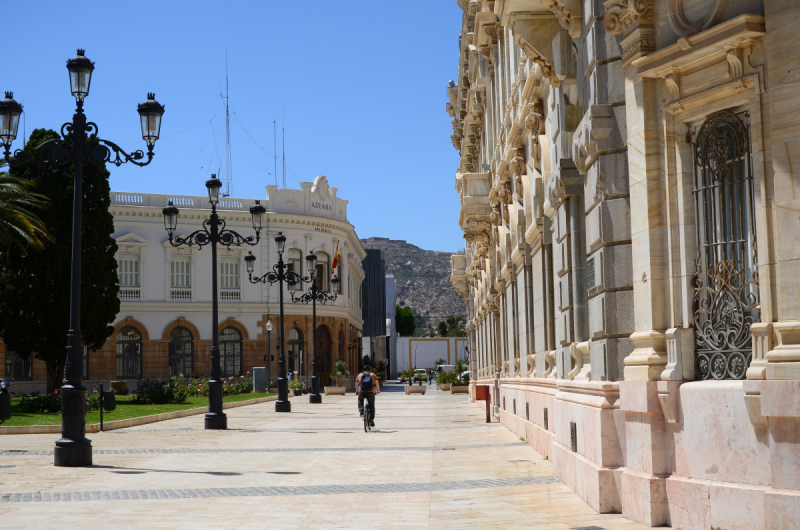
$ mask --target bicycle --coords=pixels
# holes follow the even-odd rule
[[[371,431],[370,421],[369,417],[370,417],[369,403],[365,401],[363,408],[364,426],[365,433]]]

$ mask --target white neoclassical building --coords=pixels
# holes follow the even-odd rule
[[[212,330],[212,268],[210,247],[173,247],[169,242],[161,210],[171,201],[180,211],[176,236],[184,236],[200,228],[211,212],[208,197],[112,192],[110,210],[114,216],[121,303],[113,334],[100,351],[87,351],[83,371],[87,381],[135,380],[183,374],[209,375],[212,333],[219,333],[222,371],[226,377],[244,374],[255,366],[268,366],[264,359],[271,348],[270,377],[278,377],[279,285],[253,284],[249,281],[244,258],[250,250],[257,258],[254,275],[262,276],[278,262],[275,237],[281,231],[287,238],[284,258],[294,270],[305,274],[305,256],[313,252],[317,257],[321,289],[330,289],[331,268],[338,246],[338,264],[335,272],[341,280],[341,293],[335,301],[317,305],[317,343],[321,384],[327,384],[333,362],[345,359],[351,371],[356,370],[360,346],[363,269],[361,263],[366,254],[352,225],[347,221],[347,202],[339,197],[323,175],[295,190],[266,186],[266,198],[260,201],[267,208],[261,240],[254,246],[218,247],[219,330]],[[285,290],[285,335],[288,367],[306,376],[311,372],[312,306],[293,302]],[[256,199],[226,198],[219,201],[218,210],[227,227],[245,236],[254,235],[249,209]],[[23,362],[12,354],[7,366],[15,375],[17,391],[44,388],[46,380],[45,364],[37,360]],[[267,321],[272,321],[273,330],[267,333]]]

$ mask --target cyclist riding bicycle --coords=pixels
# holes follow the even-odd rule
[[[362,372],[357,377],[355,385],[358,398],[358,409],[361,416],[364,414],[364,399],[367,400],[369,407],[369,416],[370,426],[374,427],[375,407],[375,394],[380,392],[379,384],[377,376],[371,371],[369,366],[365,365]]]

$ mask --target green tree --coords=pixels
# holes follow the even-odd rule
[[[466,329],[465,331],[466,320],[464,316],[459,315],[448,317],[445,321],[440,321],[437,327],[437,335],[444,337],[463,337],[467,336]]]
[[[416,327],[414,311],[410,306],[402,306],[396,305],[396,328],[399,336],[413,336]]]
[[[35,186],[33,182],[14,177],[5,172],[0,172],[0,244],[8,245],[9,243],[26,254],[29,249],[41,250],[46,242],[51,240],[43,222],[34,212],[43,210],[47,203],[47,198],[40,194],[32,192]],[[0,161],[0,167],[6,166],[6,161]]]
[[[37,190],[49,199],[52,207],[42,212],[41,219],[53,238],[41,251],[24,254],[8,242],[0,243],[0,332],[8,348],[24,357],[33,354],[47,364],[48,392],[60,386],[63,377],[66,354],[66,337],[69,326],[69,312],[71,257],[71,236],[74,165],[54,166],[28,164],[17,169],[14,176],[37,185]],[[114,329],[111,325],[119,311],[117,263],[115,257],[117,246],[113,237],[113,218],[109,211],[110,200],[109,173],[105,167],[84,163],[83,173],[82,244],[82,315],[81,330],[84,343],[91,349],[100,349]],[[30,151],[46,140],[60,137],[55,131],[37,129],[32,133],[25,150]]]

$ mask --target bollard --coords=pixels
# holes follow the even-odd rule
[[[486,387],[486,391],[485,395],[486,399],[485,401],[486,405],[485,410],[486,408],[486,423],[491,423],[491,394],[488,387]]]

